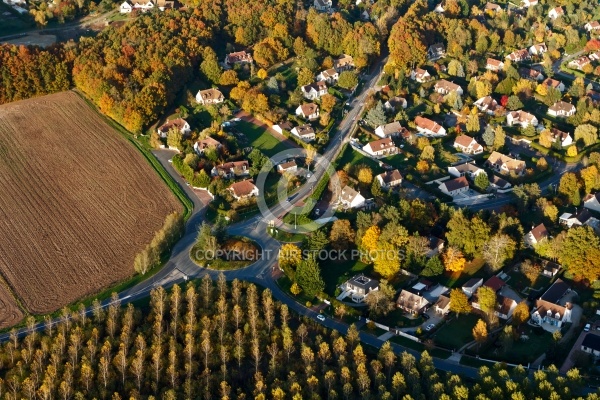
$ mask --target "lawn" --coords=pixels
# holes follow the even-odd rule
[[[372,270],[372,266],[355,260],[337,261],[332,260],[326,263],[321,263],[321,270],[323,279],[325,282],[325,292],[330,295],[334,294],[338,286],[352,277],[360,273],[363,273],[368,276]]]
[[[500,360],[516,364],[524,364],[532,362],[549,349],[553,340],[552,335],[541,328],[532,328],[527,326],[524,333],[530,338],[526,341],[516,340],[507,352],[491,343],[482,349],[480,353],[481,357]]]
[[[340,156],[337,160],[337,165],[338,169],[341,169],[347,164],[354,166],[362,164],[365,164],[370,167],[373,171],[377,171],[379,167],[379,163],[370,158],[363,156],[360,152],[354,151],[350,145],[346,145]]]
[[[459,273],[451,273],[445,272],[444,274],[437,278],[438,283],[448,287],[460,287],[466,282],[470,279],[474,277],[486,277],[482,268],[485,263],[483,259],[479,258],[475,258],[475,259],[469,262],[465,265],[465,269]]]
[[[542,288],[547,286],[550,282],[550,278],[540,274],[537,278],[533,285],[525,276],[525,275],[518,271],[511,270],[508,274],[511,279],[506,282],[512,287],[519,292],[523,292],[524,288],[531,287],[535,290],[538,290]]]
[[[467,343],[473,340],[472,330],[479,318],[479,316],[472,314],[457,317],[453,317],[449,322],[444,325],[437,331],[433,337],[437,345],[450,349],[458,349]]]
[[[240,121],[236,126],[237,129],[247,137],[250,145],[261,150],[267,156],[271,157],[280,152],[288,149],[290,147],[273,136],[266,130],[246,121]]]

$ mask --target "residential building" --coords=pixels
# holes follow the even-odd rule
[[[552,278],[553,277],[558,273],[560,269],[560,265],[557,264],[553,262],[545,260],[543,263],[543,268],[542,275]]]
[[[297,171],[297,166],[296,161],[293,160],[286,162],[277,165],[277,169],[278,173],[282,174],[287,172],[292,173],[298,172]]]
[[[337,82],[339,78],[339,74],[338,73],[334,68],[330,68],[321,72],[317,75],[317,81],[323,81],[327,82],[327,84],[333,85]]]
[[[463,89],[458,85],[445,79],[440,79],[442,80],[437,81],[434,87],[434,91],[441,94],[445,95],[451,93],[451,92],[455,92],[462,96],[463,94]]]
[[[498,293],[505,285],[506,287],[506,282],[499,278],[498,276],[494,275],[484,282],[483,285],[491,289],[495,292]]]
[[[504,62],[501,61],[493,58],[488,58],[486,64],[486,69],[492,71],[500,71],[504,69]]]
[[[542,83],[548,87],[551,87],[560,91],[561,93],[565,91],[565,85],[560,81],[550,78],[546,78]]]
[[[397,300],[397,307],[406,312],[412,315],[417,315],[421,313],[426,311],[430,303],[423,297],[417,294],[409,292],[408,290],[402,290]]]
[[[495,175],[493,175],[491,180],[490,178],[490,186],[491,188],[502,192],[511,190],[512,185],[510,183],[503,179]]]
[[[379,140],[373,141],[363,146],[362,150],[372,156],[377,157],[383,157],[395,154],[399,151],[394,144],[391,138],[387,137]]]
[[[197,154],[201,155],[202,154],[203,154],[206,149],[212,148],[217,149],[221,147],[222,147],[221,143],[213,138],[211,137],[207,137],[207,138],[199,140],[195,143],[194,143],[193,147]]]
[[[545,330],[553,331],[561,328],[563,323],[571,322],[572,304],[564,298],[572,292],[569,286],[561,279],[557,279],[535,303],[535,307],[530,320],[535,324],[542,326]]]
[[[375,177],[383,190],[388,190],[401,185],[402,181],[402,176],[398,170],[394,168],[394,170],[384,172],[380,174]]]
[[[349,55],[345,54],[341,54],[338,58],[334,60],[334,69],[339,73],[348,70],[352,69],[356,66],[354,66],[353,57]]]
[[[469,136],[465,135],[461,135],[455,138],[454,144],[454,148],[463,153],[470,154],[479,154],[483,152],[483,147],[473,138]]]
[[[309,120],[313,120],[318,118],[319,116],[319,108],[317,104],[313,103],[307,103],[299,106],[296,110],[296,115],[304,118]]]
[[[424,278],[422,278],[408,290],[410,291],[410,292],[418,295],[422,295],[426,292],[430,291],[434,283]]]
[[[574,69],[581,70],[587,65],[591,63],[591,61],[588,56],[583,56],[571,61],[568,63],[568,67]]]
[[[526,49],[522,49],[514,51],[513,52],[506,56],[506,58],[513,62],[520,62],[525,61],[530,59],[531,57],[528,50]]]
[[[183,118],[178,118],[173,120],[169,120],[164,124],[157,129],[158,133],[161,138],[166,138],[170,130],[174,128],[178,130],[182,135],[188,134],[191,130],[190,126]]]
[[[427,236],[428,245],[428,249],[426,254],[424,255],[428,258],[430,258],[441,253],[444,248],[445,244],[444,240],[432,235]]]
[[[548,51],[547,47],[545,43],[538,43],[540,44],[535,44],[530,47],[529,50],[530,55],[541,55],[547,52]]]
[[[328,93],[327,86],[325,81],[319,81],[308,85],[302,86],[301,90],[305,98],[309,100],[315,100]]]
[[[557,141],[560,141],[562,147],[567,147],[573,144],[573,139],[569,133],[561,131],[555,128],[551,128],[550,130],[551,134],[551,139],[553,143]]]
[[[474,180],[478,175],[483,174],[487,174],[484,170],[478,167],[472,162],[465,162],[465,163],[454,165],[448,167],[448,173],[452,176],[457,177],[461,177],[465,176],[472,180]]]
[[[584,204],[584,208],[598,212],[600,212],[600,192],[598,192],[594,194],[588,194],[583,198]]]
[[[444,295],[441,295],[438,299],[434,305],[435,310],[436,314],[443,315],[447,315],[450,311],[450,298]]]
[[[516,307],[517,307],[517,303],[514,299],[500,295],[497,295],[497,303],[496,308],[494,312],[495,315],[502,319],[507,320],[511,317]]]
[[[174,9],[175,7],[175,1],[161,0],[156,0],[155,6],[161,11],[165,11],[165,9]]]
[[[497,110],[499,106],[497,101],[490,96],[479,98],[474,104],[479,110],[486,113],[490,115],[493,115],[496,110]]]
[[[484,10],[493,13],[501,11],[502,9],[498,4],[487,2],[484,7]]]
[[[348,296],[350,297],[353,302],[358,303],[362,303],[365,299],[371,292],[379,290],[379,281],[365,276],[362,274],[355,276],[343,283],[340,287],[343,293],[339,297],[340,300]]]
[[[532,228],[523,238],[526,247],[533,247],[542,241],[546,240],[548,238],[549,234],[544,224],[542,223],[537,226]]]
[[[528,8],[534,6],[538,4],[538,0],[521,0],[521,8]]]
[[[523,67],[522,67],[518,69],[518,71],[520,76],[525,79],[531,80],[536,82],[540,82],[544,80],[545,78],[543,74],[539,71],[535,69]]]
[[[314,0],[313,5],[316,10],[322,12],[328,12],[332,11],[332,0]]]
[[[339,199],[340,204],[346,209],[351,208],[361,208],[365,206],[366,199],[357,191],[353,189],[353,188],[349,186],[345,186],[342,190]]]
[[[534,115],[524,111],[518,110],[519,111],[514,111],[507,113],[507,126],[520,125],[523,129],[530,125],[537,126],[538,122],[537,118]]]
[[[430,61],[434,61],[445,57],[446,56],[446,52],[445,47],[442,43],[439,43],[432,45],[428,48],[427,52],[427,56]]]
[[[486,165],[500,173],[507,174],[513,173],[517,175],[523,175],[526,165],[524,161],[515,159],[506,155],[493,151],[486,162]]]
[[[311,125],[307,124],[306,124],[294,128],[290,131],[293,135],[301,139],[302,141],[307,142],[311,142],[315,140],[316,136],[315,132]]]
[[[406,109],[408,104],[406,99],[402,97],[397,96],[389,99],[384,105],[384,109],[388,110],[389,111],[395,111],[401,109],[399,108]]]
[[[567,117],[571,116],[575,114],[576,110],[575,106],[569,103],[562,101],[558,101],[551,106],[548,110],[548,114],[557,117]]]
[[[483,285],[483,279],[481,278],[472,278],[464,284],[461,289],[462,289],[463,293],[469,298],[470,298],[476,293],[477,289]]]
[[[283,132],[287,132],[291,133],[292,128],[293,130],[293,125],[288,121],[286,121],[272,126],[272,129],[275,131],[281,134],[285,133]]]
[[[383,138],[395,137],[399,136],[404,129],[398,121],[394,121],[394,122],[380,126],[375,129],[375,134],[380,137]]]
[[[418,132],[425,136],[435,137],[446,136],[446,130],[442,126],[435,122],[425,117],[418,116],[415,118],[415,122]]]
[[[254,62],[251,54],[245,51],[238,51],[240,52],[235,52],[227,54],[224,62],[226,66],[232,66],[236,64],[241,64],[250,63]]]
[[[564,16],[564,11],[562,7],[560,6],[553,8],[549,11],[548,15],[550,19],[554,20],[560,17]]]
[[[592,53],[591,53],[587,56],[591,59],[589,60],[598,61],[600,60],[600,50],[597,51]]]
[[[204,105],[213,104],[218,104],[224,102],[224,97],[222,93],[218,89],[210,88],[211,89],[203,90],[199,91],[196,95],[196,101],[200,104]]]
[[[229,162],[219,165],[214,166],[211,171],[211,175],[216,177],[217,176],[224,178],[230,179],[236,177],[245,176],[249,175],[249,165],[248,161],[237,161]]]
[[[232,195],[236,200],[246,199],[252,197],[259,197],[259,189],[253,184],[251,180],[244,180],[239,182],[233,183],[229,188]]]
[[[434,12],[442,14],[445,12],[445,5],[443,1],[437,5],[434,9]]]
[[[442,192],[453,197],[459,196],[463,193],[467,192],[469,189],[469,183],[465,177],[454,178],[456,179],[447,180],[440,184],[438,187]]]
[[[590,354],[596,358],[600,357],[600,336],[595,332],[587,332],[581,344],[581,351]]]
[[[428,81],[428,80],[432,78],[428,71],[420,68],[415,68],[417,69],[412,70],[410,76],[412,80],[414,80],[419,83],[423,83]]]
[[[155,5],[152,1],[148,0],[127,0],[121,4],[119,9],[121,13],[130,13],[134,11],[146,12],[153,9]]]
[[[588,221],[593,224],[595,223],[596,218],[594,218],[587,208],[586,209],[584,205],[584,208],[576,210],[575,214],[567,213],[563,213],[559,218],[559,223],[565,225],[569,228],[576,226],[589,225]],[[589,221],[590,219],[593,221]]]
[[[584,26],[585,29],[589,32],[596,31],[600,30],[600,22],[596,21],[591,21],[593,22],[586,23]]]

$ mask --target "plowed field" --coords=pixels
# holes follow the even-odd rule
[[[109,285],[132,275],[134,256],[150,241],[168,213],[182,210],[181,205],[140,153],[111,127],[74,92],[65,92],[0,106],[0,273],[31,313],[51,312],[84,296],[92,294]]]

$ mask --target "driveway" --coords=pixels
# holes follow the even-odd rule
[[[575,365],[573,359],[578,350],[581,350],[581,345],[583,341],[587,335],[591,335],[600,336],[600,332],[596,331],[592,331],[588,332],[582,331],[577,340],[574,344],[560,369],[560,373],[565,374]]]

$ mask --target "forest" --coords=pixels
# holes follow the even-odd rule
[[[122,307],[116,296],[105,310],[97,301],[92,305],[93,315],[85,314],[85,306],[71,311],[65,308],[57,323],[46,323],[44,331],[36,331],[33,318],[28,321],[29,330],[23,339],[13,333],[0,349],[0,397],[7,399],[89,399],[94,398],[167,399],[190,398],[221,399],[415,399],[424,398],[447,399],[492,399],[573,398],[584,382],[575,368],[564,377],[553,367],[530,374],[521,367],[507,370],[501,363],[492,368],[480,367],[478,381],[464,380],[457,375],[436,370],[431,356],[425,351],[417,358],[388,342],[376,349],[361,344],[359,331],[352,324],[346,333],[326,329],[309,318],[300,317],[275,300],[268,289],[262,290],[250,283],[237,281],[227,283],[222,274],[214,283],[207,275],[203,279],[166,290],[161,287],[154,289],[148,302]]]

